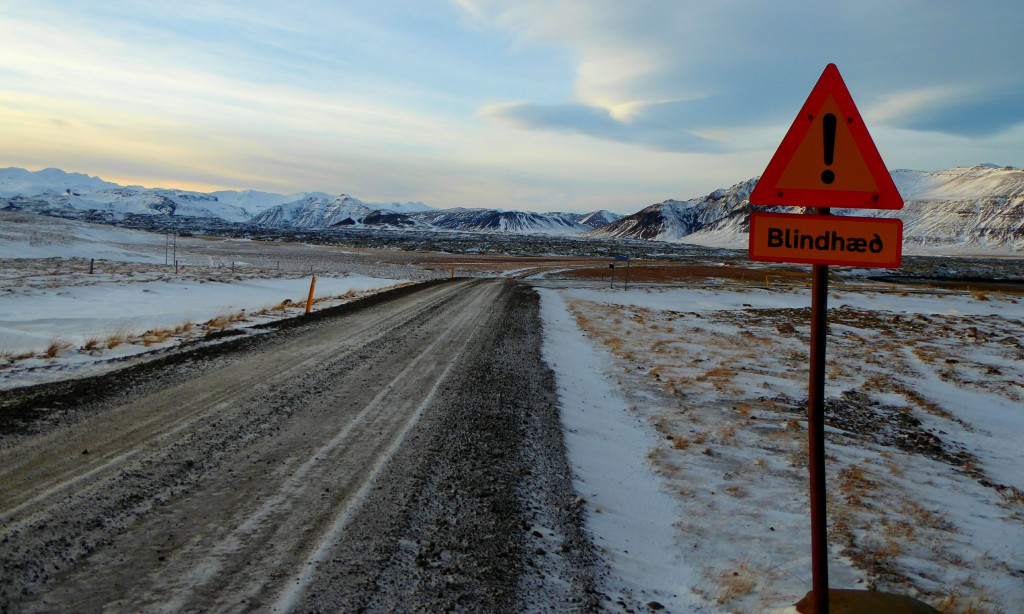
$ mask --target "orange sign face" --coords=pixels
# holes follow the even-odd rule
[[[899,219],[765,213],[753,212],[750,219],[749,258],[755,261],[861,266],[877,268],[897,268],[901,265],[903,224]]]
[[[836,66],[829,63],[750,196],[750,202],[755,205],[884,209],[902,209],[903,201],[873,142]]]

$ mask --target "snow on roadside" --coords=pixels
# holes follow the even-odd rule
[[[674,523],[680,515],[681,508],[662,488],[645,457],[655,436],[639,417],[629,412],[626,402],[608,379],[612,358],[588,342],[573,320],[561,296],[556,291],[540,289],[542,317],[545,329],[544,359],[555,372],[562,408],[562,418],[570,460],[575,474],[574,487],[585,500],[589,529],[611,567],[612,575],[604,589],[611,598],[629,607],[645,609],[648,603],[656,601],[672,611],[697,612],[702,610],[689,588],[700,580],[676,546]]]
[[[252,279],[228,282],[193,280],[156,281],[137,283],[98,283],[86,286],[25,287],[5,293],[0,300],[0,387],[19,386],[68,377],[71,370],[78,374],[108,360],[168,347],[215,330],[247,326],[301,313],[309,292],[310,277],[290,279]],[[317,278],[314,309],[329,307],[361,295],[383,290],[406,282],[401,280],[351,276]]]
[[[1024,606],[1024,482],[1017,470],[1024,424],[1024,308],[1013,296],[939,293],[889,294],[841,291],[830,298],[827,433],[830,533],[830,584],[838,588],[874,588],[914,595],[953,613],[1021,611]],[[678,594],[695,596],[710,611],[777,612],[798,600],[811,585],[806,484],[806,362],[809,300],[806,291],[784,292],[756,289],[640,289],[628,292],[577,288],[542,291],[545,320],[577,332],[545,332],[564,405],[614,406],[621,421],[643,420],[646,438],[647,473],[632,474],[632,479],[658,482],[676,501],[679,516],[660,520],[675,527],[672,546],[680,554]],[[569,445],[571,460],[584,474],[604,470],[593,462],[614,459],[614,447],[594,439],[581,450]],[[580,372],[592,355],[605,356],[607,381],[593,382]],[[579,396],[592,390],[608,391],[612,404]],[[638,587],[656,587],[634,568],[633,580]],[[631,531],[647,532],[644,525],[619,527],[625,540]],[[563,386],[562,380],[579,380],[575,388]]]
[[[164,262],[165,236],[150,232],[29,214],[3,213],[0,217],[0,259],[48,258],[93,258],[100,260],[160,263]]]
[[[634,306],[663,311],[718,311],[750,308],[781,309],[807,308],[810,304],[810,293],[808,289],[780,291],[714,289],[645,288],[633,290],[576,289],[571,292],[571,297],[611,305]],[[829,309],[837,309],[845,307],[909,314],[938,314],[971,316],[1000,315],[1007,317],[1020,317],[1024,312],[1024,306],[1007,300],[979,300],[963,294],[917,293],[904,296],[891,292],[834,291],[830,292]]]

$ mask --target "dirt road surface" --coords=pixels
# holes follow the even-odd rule
[[[2,393],[0,412],[0,611],[462,611],[587,610],[600,606],[595,581],[602,572],[585,533],[563,447],[552,374],[540,358],[540,326],[535,292],[513,281],[459,280],[409,287],[300,322],[98,378]]]

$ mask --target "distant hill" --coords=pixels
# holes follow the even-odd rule
[[[336,196],[319,192],[284,195],[250,190],[204,193],[179,190],[122,186],[80,173],[67,173],[58,169],[47,169],[33,172],[18,168],[0,169],[0,206],[26,211],[66,215],[79,210],[86,217],[94,218],[98,213],[114,220],[129,215],[184,216],[263,226],[302,229],[323,229],[341,226],[447,230],[478,232],[506,232],[524,234],[580,234],[618,218],[616,214],[600,210],[589,214],[512,212],[489,209],[437,209],[421,202],[366,202],[347,194]]]
[[[346,194],[305,193],[284,195],[253,191],[222,191],[210,193],[116,185],[88,175],[52,169],[32,172],[17,168],[0,169],[0,208],[101,220],[118,219],[127,215],[178,216],[279,228],[324,229],[343,227],[393,228],[409,230],[564,235],[682,242],[743,249],[746,245],[750,211],[749,196],[757,182],[756,177],[690,200],[664,200],[625,216],[601,210],[587,214],[554,212],[542,213],[476,208],[435,209],[422,203],[370,203]],[[896,170],[890,172],[907,204],[899,211],[833,210],[840,215],[895,217],[904,220],[904,242],[907,247],[1024,252],[1024,170],[983,164],[932,172]]]
[[[1024,171],[1011,167],[978,165],[933,172],[895,170],[890,173],[906,203],[902,210],[890,211],[833,209],[834,213],[844,215],[894,217],[904,220],[904,242],[906,246],[1009,250],[1024,251]],[[722,247],[742,248],[746,246],[750,212],[749,195],[758,181],[754,178],[704,196],[684,201],[668,200],[648,206],[640,211],[591,232],[591,236],[675,241]],[[770,207],[766,211],[789,211],[788,207]]]

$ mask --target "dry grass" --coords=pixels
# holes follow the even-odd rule
[[[131,336],[130,328],[122,326],[109,334],[105,341],[106,347],[109,349],[113,349],[125,343]]]
[[[690,439],[684,438],[673,438],[672,443],[672,447],[677,450],[684,450],[688,448],[691,443],[694,443]]]
[[[163,343],[173,334],[173,330],[162,329],[158,330],[147,331],[142,337],[143,345],[147,347]]]
[[[924,507],[916,502],[908,500],[904,502],[899,511],[913,520],[917,527],[922,528],[926,528],[941,532],[956,533],[956,528],[940,511],[930,510]]]
[[[733,425],[729,425],[724,428],[718,433],[718,437],[721,442],[725,444],[730,444],[734,442],[736,437],[736,427]]]
[[[701,382],[711,379],[726,380],[730,381],[736,377],[737,371],[728,367],[720,366],[712,369],[701,375],[696,378],[696,381]]]
[[[749,494],[747,490],[741,486],[737,485],[730,485],[725,487],[724,486],[724,490],[735,497],[740,498],[746,498]]]
[[[86,340],[82,347],[83,350],[88,351],[92,351],[98,349],[101,344],[101,340],[97,338],[90,338]]]
[[[46,358],[51,359],[55,358],[61,350],[66,349],[72,345],[65,339],[58,337],[53,337],[43,354]]]
[[[839,490],[844,496],[845,504],[855,508],[865,508],[865,500],[871,500],[871,495],[878,487],[878,483],[867,478],[867,472],[863,466],[854,465],[841,469],[838,474],[839,484]]]
[[[883,534],[890,538],[910,538],[914,535],[916,528],[914,524],[906,520],[898,520],[895,522],[889,522],[884,519],[881,523],[883,526]]]
[[[999,493],[1007,502],[1011,503],[1024,504],[1024,490],[1011,485],[1009,486],[1005,486],[997,487]]]
[[[204,325],[208,331],[213,331],[215,330],[222,331],[230,328],[233,323],[243,320],[245,316],[244,310],[236,313],[220,315],[208,321]]]
[[[710,266],[672,263],[658,264],[638,264],[630,266],[629,277],[630,282],[658,283],[685,282],[699,282],[711,279],[727,279],[763,287],[765,283],[765,275],[763,270],[736,266]],[[616,288],[625,280],[625,268],[610,269],[604,263],[601,267],[587,268],[580,268],[560,273],[557,278],[599,280],[607,282],[614,276]],[[810,277],[806,271],[777,269],[772,271],[771,284],[803,284]]]
[[[802,470],[809,466],[809,445],[806,438],[799,438],[797,447],[787,452],[787,458],[791,467],[798,468]]]
[[[271,308],[271,311],[281,312],[286,311],[289,307],[293,307],[295,306],[290,299],[285,299],[280,303]]]
[[[720,605],[726,605],[738,598],[750,595],[757,586],[757,577],[753,570],[745,563],[741,563],[735,570],[722,572],[717,578],[718,589],[715,596],[715,601]]]
[[[977,596],[973,596],[967,595],[959,591],[956,591],[951,593],[935,606],[942,614],[992,614],[1006,611],[992,606],[990,601],[985,595]]]

